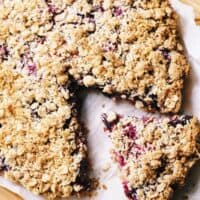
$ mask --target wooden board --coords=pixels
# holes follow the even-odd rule
[[[9,190],[8,189],[1,186],[0,187],[0,200],[22,200],[24,199],[17,194]]]

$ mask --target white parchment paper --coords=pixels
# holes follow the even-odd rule
[[[109,139],[103,131],[103,126],[100,118],[101,114],[112,110],[122,114],[139,116],[146,115],[150,115],[134,108],[133,106],[125,102],[117,103],[95,91],[88,91],[82,110],[82,119],[89,131],[88,135],[89,151],[89,156],[92,164],[94,176],[100,180],[100,183],[106,185],[107,189],[101,188],[97,190],[97,194],[93,197],[87,197],[83,200],[93,199],[91,200],[124,200],[126,199],[122,190],[121,184],[117,174],[116,166],[112,163],[109,152],[111,147]],[[194,22],[194,15],[192,9],[176,0],[172,0],[172,4],[180,16],[180,24],[182,35],[191,65],[192,67],[190,76],[185,85],[183,111],[186,113],[195,114],[200,120],[200,27],[197,27]],[[175,200],[182,200],[183,196],[187,194],[190,200],[200,200],[200,162],[192,169],[190,174],[189,174],[186,186],[182,190],[175,192]],[[44,198],[35,196],[21,187],[7,181],[0,177],[0,184],[16,192],[26,200],[40,200]],[[109,168],[106,172],[105,168]]]

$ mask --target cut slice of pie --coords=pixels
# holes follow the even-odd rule
[[[106,115],[103,115],[103,121],[110,136],[113,144],[112,156],[115,162],[117,163],[120,170],[120,174],[123,184],[124,191],[129,200],[167,200],[173,195],[173,191],[176,186],[180,186],[184,184],[185,178],[189,170],[199,158],[199,143],[200,129],[198,121],[195,117],[184,115],[186,116],[175,116],[171,118],[163,118],[158,119],[150,117],[137,118],[135,117],[121,117],[114,114],[110,114]]]

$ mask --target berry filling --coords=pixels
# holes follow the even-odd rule
[[[103,51],[106,52],[112,52],[116,50],[117,48],[117,43],[114,43],[110,41],[107,42],[109,43],[104,44],[103,47]]]
[[[74,184],[78,184],[84,186],[85,191],[86,190],[90,188],[91,184],[90,180],[88,176],[88,164],[87,160],[82,160],[80,164],[80,170],[78,175]]]
[[[136,127],[134,126],[130,123],[126,125],[124,129],[124,134],[128,136],[129,138],[134,139],[136,138]]]
[[[104,123],[105,127],[105,131],[107,131],[107,130],[111,132],[113,129],[113,128],[119,120],[119,117],[121,116],[117,115],[116,114],[116,119],[112,120],[113,121],[108,121],[108,118],[107,113],[106,115],[105,113],[101,115],[102,122]]]
[[[116,152],[112,152],[114,153],[116,162],[118,162],[120,167],[124,167],[126,164],[125,158],[123,156]]]
[[[121,8],[119,7],[114,7],[113,9],[113,13],[115,17],[122,15],[123,12]]]
[[[35,64],[34,63],[30,63],[32,64],[27,65],[28,75],[35,75],[36,73],[37,68]]]
[[[10,166],[6,164],[5,163],[5,157],[0,156],[0,171],[9,171],[10,170]]]
[[[192,116],[188,115],[185,116],[181,118],[182,119],[175,117],[176,118],[172,118],[172,119],[168,124],[174,127],[176,127],[179,123],[181,125],[185,125],[190,121],[188,120],[192,119]]]
[[[134,188],[130,190],[128,187],[128,186],[127,182],[123,182],[122,185],[123,185],[123,189],[125,193],[126,196],[131,200],[137,200],[137,193],[135,188]]]
[[[22,56],[22,69],[25,69],[27,73],[29,76],[32,75],[36,75],[37,69],[37,67],[35,63],[34,63],[32,58],[30,54],[28,53],[23,55]]]
[[[150,94],[149,96],[152,100],[150,104],[151,104],[151,107],[157,110],[159,110],[158,103],[158,99],[157,101],[158,98],[156,94]]]
[[[8,51],[6,47],[2,45],[0,45],[0,58],[5,59],[6,59],[8,55]]]
[[[54,15],[58,14],[61,12],[57,7],[56,9],[55,4],[54,6],[50,0],[45,0],[46,3],[48,7],[48,12],[52,13]]]
[[[167,62],[169,65],[171,61],[170,50],[166,48],[163,48],[159,49],[159,50],[163,56],[167,61]]]

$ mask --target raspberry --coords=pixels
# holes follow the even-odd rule
[[[119,7],[114,7],[114,8],[113,12],[115,17],[122,15],[123,12],[121,8]]]

